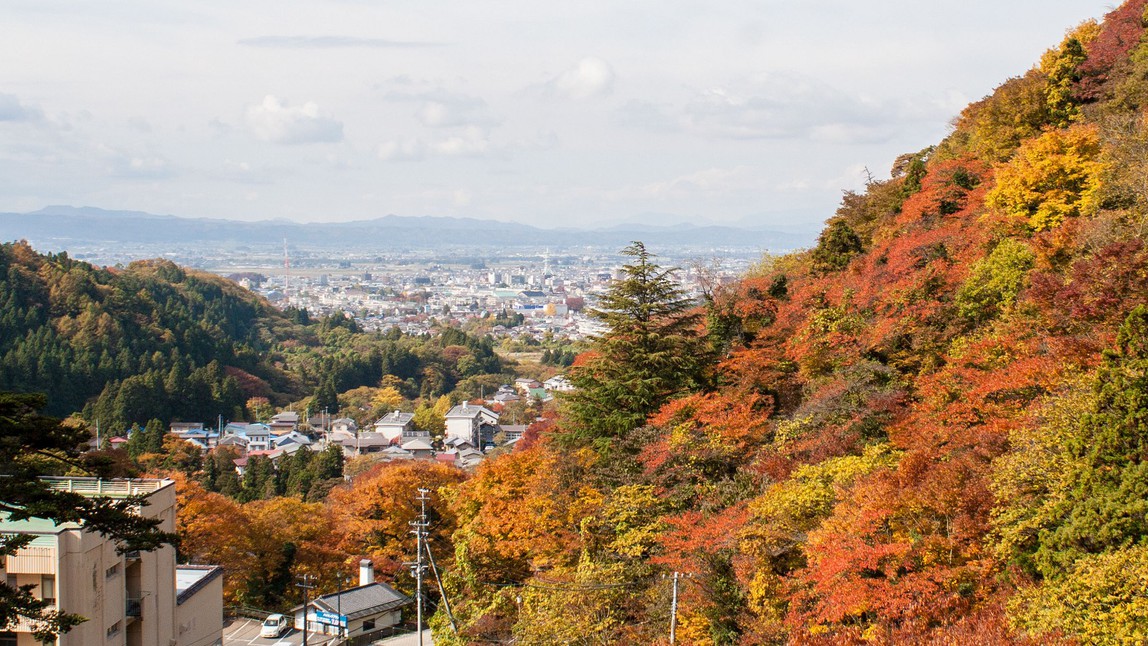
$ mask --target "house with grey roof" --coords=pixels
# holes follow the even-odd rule
[[[483,407],[464,402],[452,408],[445,416],[445,434],[447,439],[456,438],[469,442],[474,446],[480,446],[483,426],[496,426],[500,415]]]
[[[403,608],[414,603],[413,599],[384,583],[374,581],[373,565],[367,559],[360,563],[359,586],[318,597],[308,603],[306,610],[306,629],[314,634],[338,636],[351,639],[377,633],[400,623]],[[298,606],[293,610],[295,629],[303,629],[303,606]]]

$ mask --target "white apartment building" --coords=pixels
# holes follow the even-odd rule
[[[57,639],[57,646],[210,646],[222,643],[222,569],[212,566],[176,566],[174,547],[166,546],[150,552],[117,553],[114,541],[74,524],[57,525],[49,520],[34,518],[23,521],[13,521],[0,517],[0,534],[32,534],[32,543],[0,562],[9,585],[36,584],[35,595],[54,601],[56,608],[88,619]],[[176,501],[174,481],[155,479],[103,480],[96,478],[51,478],[51,487],[95,497],[118,497],[145,494],[149,503],[138,511],[142,516],[161,519],[160,530],[174,532],[176,523]],[[41,646],[31,635],[32,627],[23,620],[0,633],[0,646]]]

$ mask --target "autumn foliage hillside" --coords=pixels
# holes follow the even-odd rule
[[[708,302],[704,337],[714,354],[709,376],[671,395],[638,427],[588,443],[568,416],[549,421],[529,448],[487,463],[456,492],[455,568],[444,582],[455,603],[463,643],[515,638],[524,643],[666,643],[673,572],[683,572],[675,630],[678,643],[1141,643],[1148,638],[1148,272],[1148,48],[1145,0],[1129,0],[1098,23],[1079,26],[1033,68],[962,111],[944,142],[898,159],[891,177],[846,196],[814,249],[773,261]],[[437,638],[454,644],[441,614]]]

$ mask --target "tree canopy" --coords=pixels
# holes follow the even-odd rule
[[[565,402],[566,422],[573,438],[586,441],[607,441],[620,436],[643,424],[646,418],[672,397],[703,387],[710,356],[699,336],[700,313],[675,280],[676,268],[662,268],[653,261],[654,257],[641,242],[635,242],[621,252],[634,260],[621,268],[621,278],[613,282],[591,314],[606,325],[606,331],[594,340],[591,347],[572,368],[569,377],[577,389]]]

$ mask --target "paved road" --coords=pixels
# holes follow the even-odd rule
[[[416,632],[389,638],[375,642],[379,646],[418,646],[418,636]],[[433,646],[433,641],[431,637],[431,631],[424,630],[423,642],[424,646]]]
[[[253,619],[237,618],[226,624],[223,631],[223,646],[299,646],[302,642],[302,632],[293,629],[282,637],[273,639],[259,638],[259,633],[261,622]],[[308,646],[323,646],[334,638],[312,633],[308,635]]]

